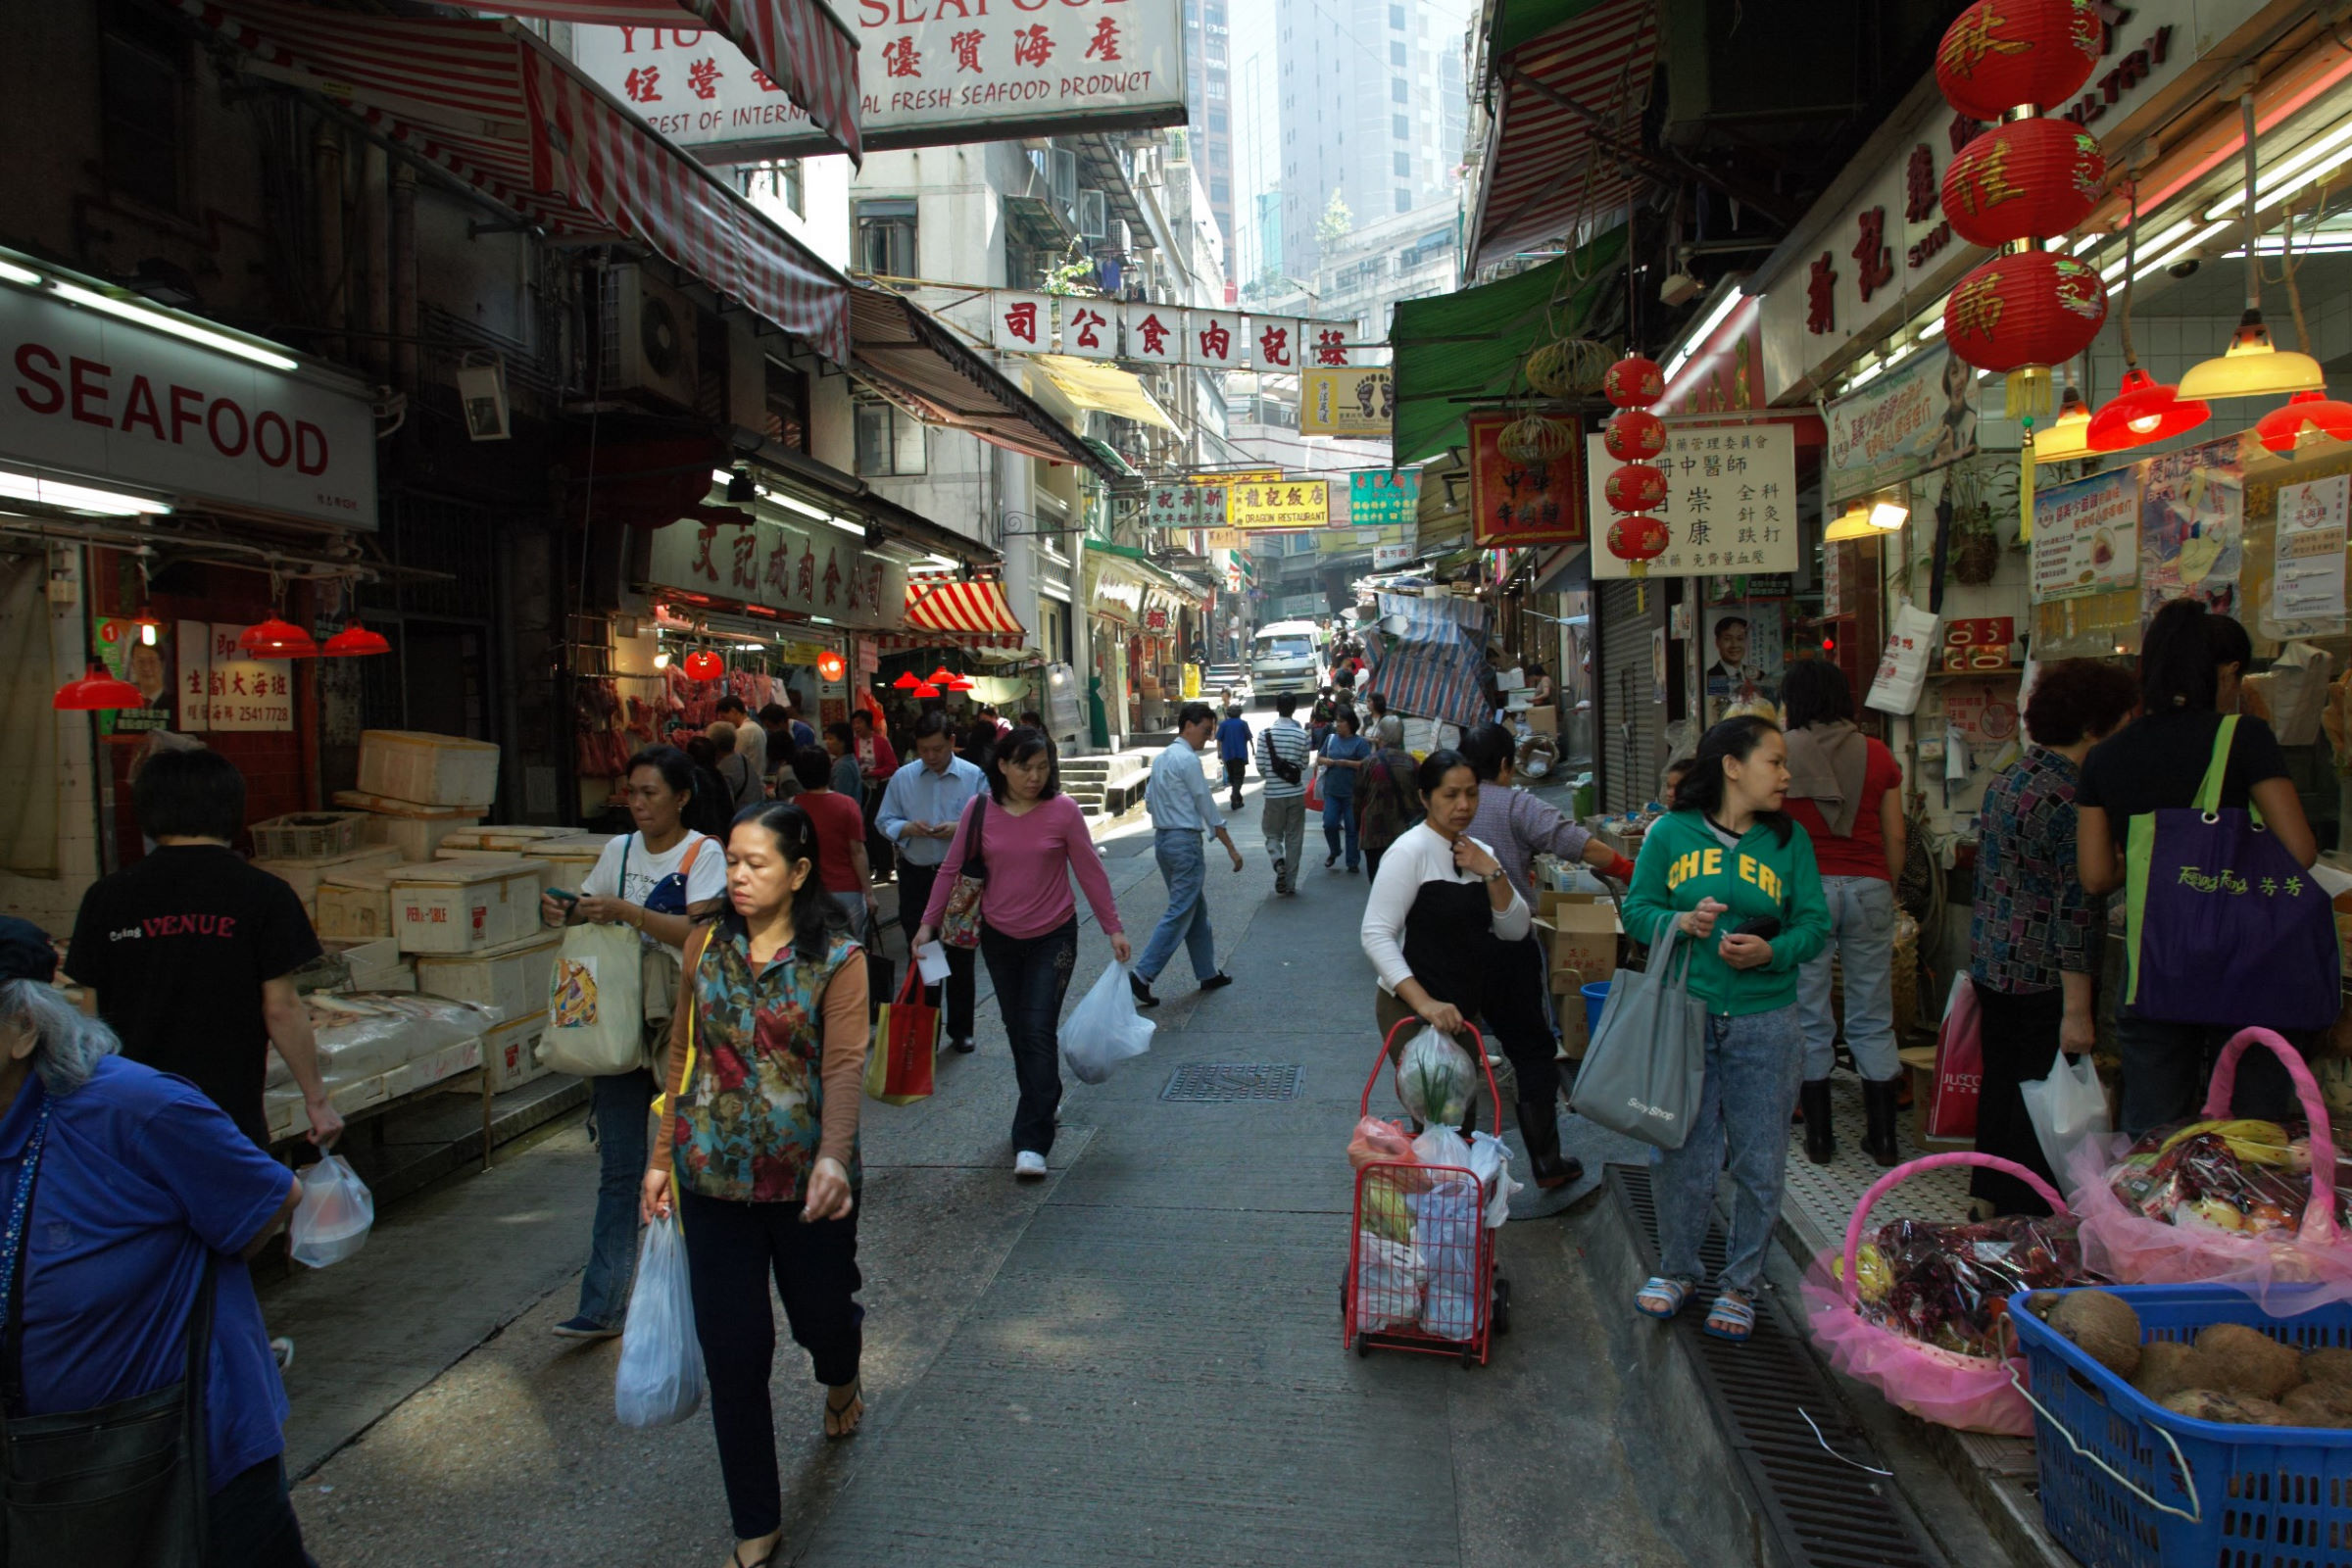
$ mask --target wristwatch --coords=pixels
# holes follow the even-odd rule
[[[1504,879],[1504,872],[1498,868],[1496,870],[1482,875],[1482,881],[1486,883],[1491,884]]]

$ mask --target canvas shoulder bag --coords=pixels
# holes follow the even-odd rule
[[[1572,1109],[1599,1125],[1667,1151],[1682,1148],[1700,1101],[1704,1072],[1706,1012],[1704,1002],[1691,996],[1687,983],[1690,950],[1672,915],[1650,951],[1645,971],[1618,968],[1571,1094]]]
[[[982,922],[981,905],[988,874],[984,854],[984,819],[990,797],[985,791],[974,799],[969,834],[971,841],[944,906],[941,925],[941,938],[949,945],[970,950],[979,947]]]

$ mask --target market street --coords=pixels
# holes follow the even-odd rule
[[[1642,1494],[1618,1424],[1617,1343],[1636,1328],[1619,1302],[1594,1302],[1579,1255],[1579,1225],[1611,1220],[1604,1209],[1505,1227],[1501,1266],[1513,1282],[1514,1330],[1480,1371],[1440,1358],[1344,1352],[1337,1305],[1349,1227],[1348,1131],[1376,1045],[1357,925],[1367,879],[1323,871],[1317,835],[1298,899],[1271,900],[1253,784],[1236,831],[1247,865],[1210,881],[1219,954],[1236,986],[1197,997],[1181,959],[1162,978],[1153,1052],[1096,1089],[1070,1084],[1049,1182],[1016,1188],[1007,1169],[1012,1072],[984,970],[979,1054],[942,1056],[939,1096],[906,1109],[867,1103],[863,1123],[866,1431],[844,1446],[820,1441],[818,1392],[783,1332],[774,1383],[792,1561],[824,1564],[1361,1563],[1499,1565],[1550,1561],[1573,1540],[1578,1563],[1660,1565],[1708,1559],[1675,1538],[1673,1495]],[[630,1432],[612,1419],[616,1341],[581,1348],[546,1332],[570,1312],[591,1204],[595,1158],[576,1125],[481,1176],[463,1176],[385,1213],[358,1258],[265,1290],[272,1331],[296,1338],[288,1461],[306,1539],[321,1564],[718,1564],[730,1544],[707,1414],[662,1430]],[[1159,1093],[1183,1063],[1245,1061],[1298,1065],[1297,1099],[1254,1104],[1167,1104]],[[1128,825],[1103,845],[1125,923],[1140,942],[1165,903],[1144,829]],[[1108,956],[1088,922],[1072,1005]]]

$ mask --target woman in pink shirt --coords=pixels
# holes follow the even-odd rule
[[[1056,1024],[1076,961],[1077,922],[1069,873],[1074,871],[1119,963],[1127,963],[1131,954],[1102,863],[1080,808],[1059,790],[1057,760],[1051,742],[1037,729],[1019,726],[999,743],[986,768],[990,789],[964,808],[913,943],[919,949],[937,936],[952,890],[967,866],[986,882],[980,945],[1007,1029],[1019,1089],[1012,1135],[1016,1178],[1035,1179],[1045,1176],[1061,1090]]]

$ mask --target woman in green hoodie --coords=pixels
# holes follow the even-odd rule
[[[1662,1274],[1647,1281],[1636,1298],[1638,1310],[1660,1319],[1675,1316],[1704,1274],[1699,1255],[1720,1172],[1728,1165],[1735,1187],[1728,1255],[1704,1331],[1723,1340],[1746,1340],[1754,1328],[1753,1300],[1782,1195],[1788,1127],[1801,1078],[1804,1038],[1797,1005],[1798,968],[1823,949],[1831,924],[1810,840],[1782,810],[1788,780],[1783,732],[1767,718],[1741,715],[1707,730],[1674,797],[1674,809],[1646,831],[1624,910],[1625,929],[1636,940],[1654,946],[1672,920],[1681,934],[1675,953],[1689,952],[1689,989],[1705,1004],[1705,1072],[1701,1100],[1682,1148],[1655,1154]]]

